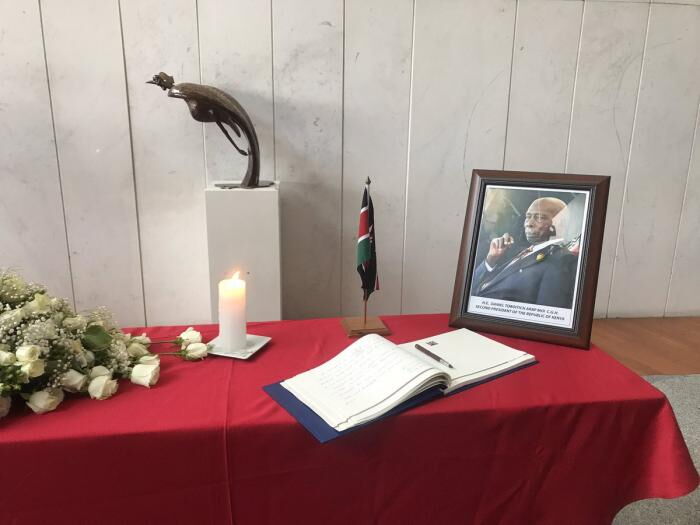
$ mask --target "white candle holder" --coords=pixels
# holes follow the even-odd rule
[[[271,337],[251,334],[246,334],[246,347],[239,349],[232,349],[224,347],[218,337],[209,342],[210,346],[209,354],[245,360],[249,358],[266,345],[271,339]]]

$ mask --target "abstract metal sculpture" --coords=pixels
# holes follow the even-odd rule
[[[168,92],[168,97],[183,99],[188,106],[191,116],[199,122],[215,122],[234,147],[240,154],[248,157],[248,164],[245,176],[240,185],[241,188],[252,188],[270,186],[273,182],[259,180],[260,164],[260,150],[256,132],[249,116],[237,100],[223,91],[215,87],[191,83],[174,84],[174,78],[161,71],[146,83],[157,85]],[[245,136],[249,145],[248,151],[243,150],[235,142],[223,124],[227,125],[233,130],[237,137]]]

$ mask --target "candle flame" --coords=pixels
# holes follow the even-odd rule
[[[233,274],[232,278],[233,280],[237,280],[239,279],[240,271],[237,271]]]

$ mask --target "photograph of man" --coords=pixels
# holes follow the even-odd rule
[[[534,200],[529,206],[525,214],[523,225],[526,244],[517,246],[513,236],[507,232],[501,236],[491,239],[486,257],[475,269],[472,281],[472,295],[481,297],[563,308],[572,308],[578,258],[577,253],[570,251],[568,243],[558,236],[555,224],[557,217],[564,213],[567,205],[561,199],[553,197],[542,197]]]

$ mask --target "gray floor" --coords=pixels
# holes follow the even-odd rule
[[[672,406],[696,467],[700,467],[700,375],[689,375],[685,376],[648,376],[644,378],[666,394]],[[613,525],[700,525],[700,488],[685,497],[670,500],[660,499],[651,499],[632,503],[621,510],[613,521]]]

